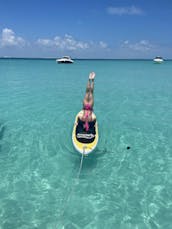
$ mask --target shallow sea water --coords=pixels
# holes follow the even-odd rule
[[[71,65],[56,64],[55,60],[0,59],[0,210],[0,228],[5,229],[78,229],[82,228],[87,229],[154,229],[158,228],[170,229],[172,224],[172,115],[172,61],[166,61],[162,64],[155,64],[150,60],[141,61],[113,60],[77,60]],[[99,127],[99,142],[95,151],[89,157],[84,157],[82,167],[80,172],[81,155],[74,150],[71,138],[72,129],[75,116],[82,107],[82,101],[87,83],[88,75],[91,71],[96,71],[95,86],[95,103],[94,110],[97,116]]]

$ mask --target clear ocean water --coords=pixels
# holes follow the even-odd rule
[[[54,60],[0,59],[0,229],[7,229],[133,229],[172,229],[172,61],[166,61],[162,64],[154,64],[152,60],[137,61],[119,60],[77,60],[71,65],[57,64]],[[95,86],[95,103],[94,110],[97,116],[99,127],[99,142],[96,150],[90,155],[84,158],[81,166],[81,155],[75,151],[72,144],[71,135],[75,116],[82,107],[82,100],[85,92],[88,76],[91,71],[96,71]]]

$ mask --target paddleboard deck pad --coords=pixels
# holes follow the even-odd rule
[[[96,147],[98,142],[98,126],[96,118],[96,114],[92,113],[92,117],[94,121],[89,122],[89,129],[86,133],[84,126],[85,122],[81,121],[78,117],[83,115],[83,110],[82,110],[76,115],[75,120],[75,122],[73,128],[72,137],[72,141],[75,148],[79,153],[86,155],[90,154]]]

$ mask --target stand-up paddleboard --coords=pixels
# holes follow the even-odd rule
[[[78,117],[83,115],[83,110],[76,115],[76,116],[72,134],[72,138],[73,144],[76,150],[80,153],[86,155],[90,154],[96,147],[98,142],[98,126],[96,118],[96,116],[92,111],[92,117],[94,121],[89,122],[89,130],[86,132],[83,126],[84,126],[84,122],[81,121]]]

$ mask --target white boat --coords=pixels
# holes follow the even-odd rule
[[[73,63],[74,62],[71,58],[70,56],[63,56],[62,58],[56,59],[56,62],[59,63]]]
[[[164,61],[162,57],[158,56],[157,56],[152,60],[156,63],[162,63]]]

